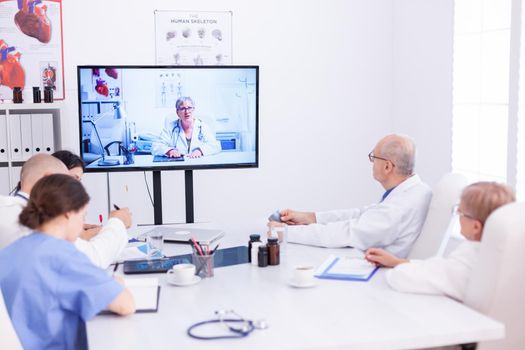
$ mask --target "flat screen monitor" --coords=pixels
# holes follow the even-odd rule
[[[114,66],[78,66],[79,125],[81,157],[86,162],[86,172],[156,170],[258,167],[258,66]]]

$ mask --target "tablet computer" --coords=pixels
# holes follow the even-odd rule
[[[158,259],[130,260],[124,261],[123,266],[123,270],[125,274],[163,273],[169,270],[174,265],[182,263],[192,263],[192,258],[191,254],[186,254]],[[214,254],[214,266],[215,268],[240,264],[248,263],[248,246],[237,246],[218,250]]]
[[[123,266],[123,270],[124,274],[135,274],[156,273],[160,273],[168,271],[173,266],[177,264],[186,263],[191,263],[191,254],[174,257],[169,257],[157,259],[131,260],[124,261]]]

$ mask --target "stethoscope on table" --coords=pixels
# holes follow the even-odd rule
[[[247,336],[257,329],[259,330],[268,329],[268,324],[263,320],[249,320],[245,319],[234,311],[232,310],[220,310],[214,312],[218,319],[213,319],[200,322],[194,324],[188,328],[187,333],[189,336],[195,339],[206,340],[229,339],[242,338]],[[195,334],[195,329],[209,324],[222,324],[232,333],[225,335],[203,335]],[[229,315],[233,315],[237,318],[225,318]]]

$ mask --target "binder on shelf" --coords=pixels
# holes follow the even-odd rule
[[[42,152],[43,148],[43,119],[40,114],[31,114],[31,122],[32,138],[33,154],[37,154]]]
[[[8,148],[7,135],[8,137],[7,128],[7,116],[5,115],[0,114],[0,162],[4,162],[8,160]]]
[[[32,136],[32,129],[31,114],[21,114],[20,117],[21,142],[22,148],[21,146],[22,158],[24,160],[28,159],[33,155]]]
[[[2,195],[7,196],[10,192],[11,188],[10,187],[9,167],[0,167],[0,195]]]
[[[9,122],[10,148],[10,159],[14,161],[20,161],[23,159],[21,150],[22,146],[21,137],[21,132],[20,115],[14,114],[9,116]]]
[[[54,151],[54,135],[53,122],[53,118],[52,114],[41,114],[42,119],[43,133],[42,139],[43,141],[43,151],[51,155]]]
[[[315,276],[319,278],[326,279],[350,280],[357,281],[368,281],[375,273],[379,267],[367,261],[363,257],[345,256],[340,256],[330,255],[319,267],[316,271]]]

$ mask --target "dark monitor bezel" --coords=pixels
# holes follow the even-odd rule
[[[84,155],[83,149],[82,120],[82,105],[80,73],[82,69],[91,69],[95,68],[104,69],[108,68],[121,69],[255,69],[255,73],[256,77],[255,82],[255,143],[255,162],[251,163],[210,164],[206,165],[154,166],[156,167],[145,166],[109,167],[91,168],[86,166],[85,173],[127,172],[142,171],[189,170],[222,169],[259,168],[259,70],[259,65],[237,65],[215,66],[206,65],[198,66],[187,66],[179,65],[175,66],[165,65],[77,65],[77,88],[78,118],[79,154],[82,159]]]

